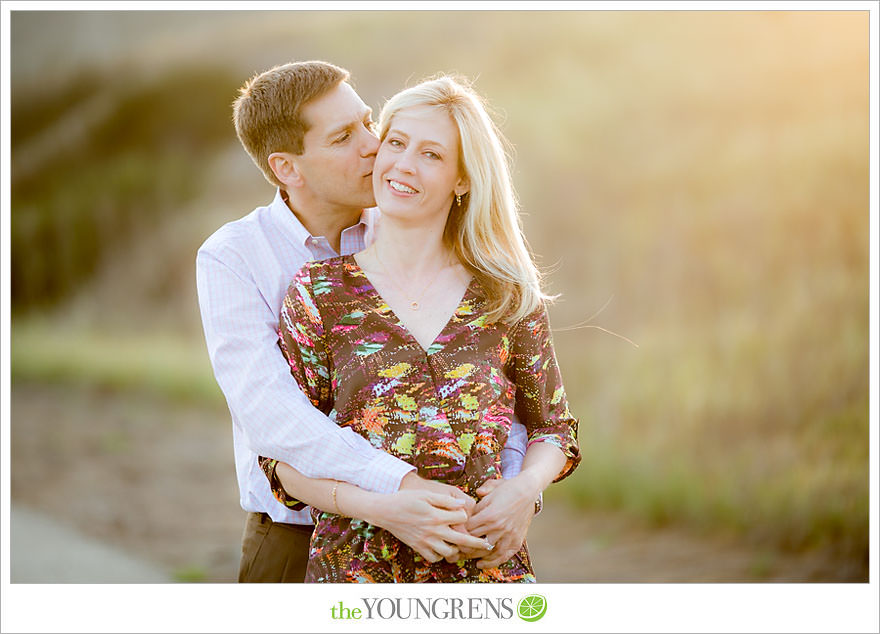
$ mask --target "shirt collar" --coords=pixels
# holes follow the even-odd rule
[[[308,231],[291,210],[287,203],[288,197],[286,192],[278,188],[275,196],[270,206],[270,214],[282,232],[296,245],[308,247],[313,236]],[[343,234],[355,229],[362,232],[371,240],[378,215],[378,208],[363,209],[358,223],[343,230]]]

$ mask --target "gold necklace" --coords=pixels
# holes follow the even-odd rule
[[[429,282],[422,291],[415,299],[411,298],[408,292],[403,289],[394,281],[393,277],[385,266],[380,256],[378,249],[373,249],[376,256],[377,260],[386,276],[393,286],[397,288],[409,302],[409,308],[414,311],[417,311],[421,308],[419,302],[437,278],[439,274],[446,266],[439,268]]]

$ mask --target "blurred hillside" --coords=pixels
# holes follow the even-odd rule
[[[573,410],[581,419],[582,467],[548,496],[593,508],[618,508],[658,523],[681,522],[787,550],[823,548],[868,568],[868,13],[788,12],[364,12],[15,12],[12,17],[12,369],[15,380],[95,384],[122,390],[151,390],[214,405],[221,402],[203,348],[194,284],[194,251],[215,228],[269,201],[273,193],[234,139],[229,107],[238,86],[253,73],[292,59],[325,59],[349,68],[362,98],[376,109],[398,89],[440,69],[468,74],[497,110],[503,130],[516,149],[515,176],[529,242],[548,271],[549,290],[563,294],[550,316]],[[636,347],[593,326],[613,331],[637,343]]]

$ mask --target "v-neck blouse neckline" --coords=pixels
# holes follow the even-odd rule
[[[376,304],[375,309],[384,315],[400,329],[406,338],[416,345],[427,355],[432,354],[443,348],[442,338],[461,314],[468,301],[475,297],[478,283],[476,277],[472,275],[464,291],[455,308],[440,330],[427,348],[422,345],[379,292],[366,272],[357,261],[353,253],[340,257],[348,266],[349,273],[363,278],[369,287],[368,292]]]

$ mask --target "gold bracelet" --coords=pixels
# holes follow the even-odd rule
[[[337,481],[334,486],[332,490],[332,498],[334,507],[337,515],[342,515],[338,505],[337,498],[337,489],[340,483]]]

